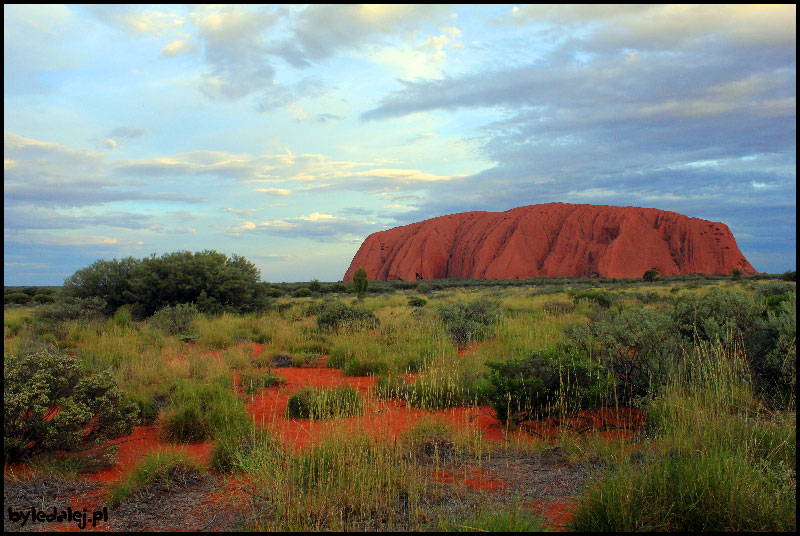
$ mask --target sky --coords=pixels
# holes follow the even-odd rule
[[[796,5],[645,5],[579,6],[513,5],[314,5],[308,6],[4,5],[4,285],[55,285],[96,260],[209,249],[243,256],[258,266],[265,281],[340,281],[362,241],[373,232],[438,216],[473,210],[502,211],[525,205],[558,202],[657,208],[727,224],[746,258],[760,272],[779,273],[796,267]]]

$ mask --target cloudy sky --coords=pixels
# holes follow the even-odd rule
[[[4,283],[61,285],[65,277],[96,260],[209,249],[245,256],[259,267],[266,281],[340,280],[362,240],[372,232],[446,214],[471,210],[497,211],[552,201],[660,208],[728,224],[745,256],[757,270],[774,273],[796,268],[796,6],[786,6],[338,6],[4,6]]]

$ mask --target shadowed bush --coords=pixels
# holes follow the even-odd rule
[[[75,450],[91,444],[130,433],[138,420],[138,407],[126,398],[109,372],[87,375],[75,358],[52,350],[23,356],[4,356],[4,453],[6,461],[17,460],[36,453],[55,450]]]

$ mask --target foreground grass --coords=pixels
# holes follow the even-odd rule
[[[53,344],[77,354],[87,371],[110,369],[126,393],[139,404],[144,421],[156,421],[172,443],[213,439],[212,468],[245,475],[255,505],[250,530],[368,530],[541,531],[541,519],[525,512],[523,506],[471,508],[467,511],[450,509],[437,487],[431,485],[417,461],[418,452],[455,452],[478,459],[488,449],[473,437],[468,448],[451,450],[457,431],[426,421],[400,442],[386,443],[363,437],[334,436],[300,454],[288,453],[253,424],[233,390],[233,370],[239,375],[246,395],[279,381],[279,369],[271,369],[273,356],[287,356],[295,366],[312,366],[328,353],[327,364],[349,376],[379,375],[377,397],[405,399],[409,406],[432,409],[480,403],[487,363],[522,357],[566,342],[565,332],[592,319],[603,306],[582,284],[572,295],[570,285],[520,289],[450,289],[426,293],[426,304],[411,307],[407,298],[418,293],[368,297],[361,303],[379,318],[379,327],[352,331],[320,332],[314,320],[322,302],[298,298],[264,314],[201,316],[192,323],[190,344],[147,323],[118,318],[88,322],[69,321],[46,329],[36,326],[33,308],[7,309],[4,318],[5,352],[18,353],[39,344]],[[656,397],[639,401],[647,412],[649,437],[635,444],[563,434],[557,441],[572,461],[604,461],[607,471],[592,483],[576,510],[572,530],[793,530],[796,525],[796,413],[771,413],[759,399],[737,348],[711,345],[696,347],[686,364]],[[441,305],[471,301],[484,296],[501,303],[501,318],[487,329],[480,344],[461,352],[434,311]],[[612,283],[601,288],[614,309],[662,310],[672,297],[730,284],[712,281],[701,287],[636,284],[632,290]],[[199,470],[179,455],[148,458],[112,492],[117,502],[154,482],[167,489],[187,471]],[[313,418],[329,418],[362,412],[363,402],[351,393],[308,404],[335,408],[318,412]],[[40,470],[77,474],[77,467],[42,460]],[[263,345],[260,360],[254,360],[253,343]]]
[[[574,516],[571,529],[580,531],[793,531],[796,527],[796,415],[793,411],[776,415],[766,412],[755,397],[747,370],[737,348],[713,344],[698,346],[690,361],[668,389],[649,405],[648,420],[654,435],[642,458],[627,458],[612,468],[607,476],[591,485]]]
[[[148,488],[155,488],[159,491],[168,492],[170,487],[181,483],[186,474],[200,474],[206,471],[189,457],[185,452],[180,451],[174,452],[168,451],[149,454],[132,469],[121,482],[110,490],[109,504],[114,507],[135,493]]]

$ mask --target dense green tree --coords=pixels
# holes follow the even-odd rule
[[[362,267],[359,267],[355,272],[353,276],[353,282],[354,288],[357,294],[359,299],[363,299],[366,294],[368,287],[368,282],[366,270]]]
[[[106,300],[110,313],[123,305],[131,305],[139,316],[149,316],[159,309],[184,303],[195,303],[201,311],[214,313],[226,310],[245,312],[261,309],[266,305],[268,298],[265,287],[260,281],[260,273],[257,267],[242,257],[234,255],[229,258],[222,253],[207,250],[200,252],[181,251],[158,256],[154,255],[140,260],[131,258],[109,261],[100,260],[86,268],[79,270],[65,281],[65,286],[71,295],[81,298],[99,297]]]

